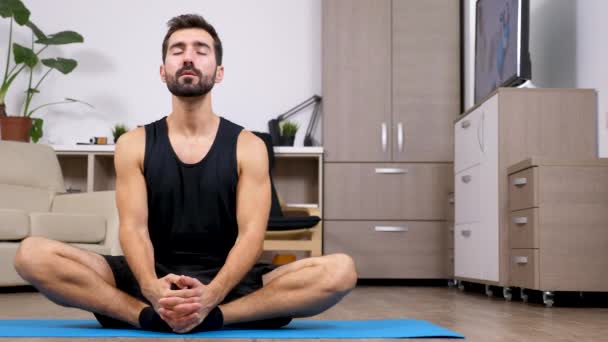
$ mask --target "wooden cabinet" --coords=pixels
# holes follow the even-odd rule
[[[374,0],[325,0],[323,4],[323,71],[324,131],[323,140],[327,162],[384,162],[389,161],[444,162],[453,160],[453,134],[451,120],[460,108],[459,29],[459,2],[448,0],[408,0],[404,1]]]
[[[509,189],[510,285],[522,288],[546,291],[608,291],[608,276],[602,271],[608,269],[608,166],[608,159],[600,160],[574,161],[539,158],[529,158],[509,168]]]
[[[455,147],[454,175],[455,191],[455,278],[495,285],[507,285],[510,271],[509,250],[509,226],[511,218],[508,206],[508,194],[507,167],[531,155],[559,158],[584,159],[595,158],[597,153],[596,134],[596,92],[592,90],[570,89],[527,89],[501,88],[485,101],[462,116],[454,125]],[[528,193],[513,194],[514,198],[521,198],[522,205],[527,206],[532,195]]]
[[[323,102],[323,142],[326,152],[326,161],[354,161],[363,162],[374,161],[378,162],[390,160],[391,156],[390,144],[391,102],[391,0],[325,0],[322,5],[323,19],[322,48]]]
[[[448,0],[399,0],[392,2],[393,37],[392,56],[392,127],[391,132],[393,161],[435,161],[444,162],[453,160],[453,137],[452,120],[460,108],[460,71],[459,2]]]
[[[448,0],[324,0],[323,5],[323,142],[325,150],[325,220],[327,229],[324,239],[325,253],[342,252],[354,255],[362,278],[446,278],[449,273],[449,250],[446,243],[447,218],[451,218],[446,205],[449,193],[453,192],[452,166],[453,156],[453,140],[452,119],[460,110],[459,2]],[[380,222],[391,227],[406,224],[413,229],[405,233],[369,232],[371,222]],[[363,237],[374,244],[361,247],[358,237]],[[391,238],[390,246],[390,252],[380,244]]]

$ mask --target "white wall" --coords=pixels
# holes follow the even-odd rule
[[[577,48],[576,52],[577,58],[577,86],[581,87],[598,89],[598,123],[599,153],[601,157],[608,157],[608,37],[608,21],[606,20],[608,13],[608,1],[604,0],[579,0],[577,3]]]
[[[40,104],[68,97],[78,98],[91,103],[95,108],[91,109],[75,104],[57,106],[39,113],[45,120],[45,142],[64,144],[86,141],[92,136],[111,136],[111,126],[122,121],[132,128],[152,121],[170,113],[170,94],[158,76],[161,59],[161,45],[166,29],[166,22],[175,15],[186,13],[202,14],[217,29],[224,46],[225,80],[213,89],[214,108],[217,113],[250,129],[267,131],[267,120],[282,113],[321,90],[321,0],[272,0],[250,1],[227,0],[219,1],[188,0],[169,2],[137,0],[124,1],[118,0],[92,1],[62,0],[23,0],[32,12],[31,20],[48,34],[69,29],[81,33],[85,39],[84,44],[70,45],[49,49],[43,53],[46,57],[61,56],[79,60],[79,65],[73,73],[65,76],[54,71],[46,80],[34,102]],[[26,83],[26,75],[22,74],[6,97],[8,113],[16,113],[20,110]],[[0,26],[2,51],[0,61],[4,65],[6,54],[8,20],[0,20]],[[292,118],[302,124],[295,143],[301,144],[311,109]],[[25,43],[30,39],[26,29],[18,28],[15,37],[18,42]]]
[[[598,140],[600,157],[608,157],[608,62],[608,46],[605,42],[608,35],[608,24],[605,19],[608,12],[608,1],[602,0],[530,0],[530,50],[532,66],[532,82],[539,87],[568,87],[593,88],[598,91]],[[475,0],[465,0],[465,35],[464,39],[465,53],[464,89],[465,109],[473,106],[474,68]]]

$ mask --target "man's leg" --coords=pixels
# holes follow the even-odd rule
[[[52,301],[62,306],[73,307],[115,318],[139,327],[139,315],[143,308],[148,305],[116,288],[114,276],[106,260],[100,255],[71,246],[67,244],[40,237],[30,237],[21,242],[15,260],[15,268],[20,275]]]
[[[303,259],[277,268],[264,276],[264,287],[250,294],[231,302],[219,306],[226,324],[233,324],[279,317],[308,317],[321,313],[334,305],[353,289],[356,284],[357,276],[354,263],[349,256],[342,254],[335,254],[326,256]]]

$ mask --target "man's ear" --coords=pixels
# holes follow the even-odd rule
[[[224,76],[224,68],[221,64],[220,66],[217,66],[216,77],[215,83],[219,83],[223,80]]]
[[[165,83],[166,83],[166,74],[164,64],[160,66],[160,73],[161,81]]]

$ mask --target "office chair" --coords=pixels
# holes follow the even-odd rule
[[[275,158],[271,135],[267,133],[257,132],[252,132],[263,140],[267,148],[269,160],[269,167],[271,183],[271,206],[268,225],[264,245],[264,250],[271,251],[306,251],[310,252],[310,256],[320,256],[322,253],[322,226],[319,209],[315,208],[297,208],[287,207],[283,204],[276,191],[272,175]]]

